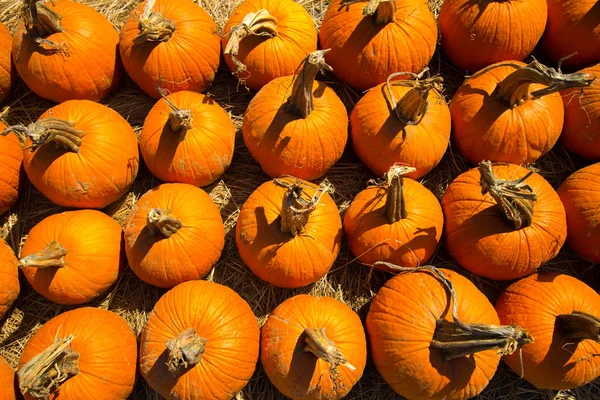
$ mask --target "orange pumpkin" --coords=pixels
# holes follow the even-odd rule
[[[366,340],[363,326],[359,317],[350,307],[338,300],[328,297],[317,298],[309,295],[301,294],[288,299],[275,308],[262,328],[261,363],[268,377],[278,390],[286,396],[294,399],[315,400],[334,400],[343,398],[352,388],[361,377],[366,363]]]
[[[243,84],[252,89],[258,90],[271,81],[277,78],[294,74],[297,67],[308,54],[317,50],[317,31],[312,18],[304,8],[292,0],[246,0],[237,7],[230,17],[224,29],[225,34],[222,40],[225,58],[228,66],[233,73]]]
[[[462,267],[478,275],[498,280],[506,280],[519,278],[531,273],[556,256],[564,243],[567,235],[567,226],[564,208],[557,194],[548,182],[540,175],[515,164],[493,164],[483,161],[478,168],[471,169],[457,177],[448,187],[442,199],[442,206],[445,218],[446,243],[449,252]]]
[[[300,65],[298,75],[278,78],[265,85],[250,102],[244,116],[242,129],[244,141],[249,151],[261,166],[264,172],[272,178],[284,175],[292,175],[302,179],[313,180],[322,176],[338,161],[342,154],[347,141],[348,117],[345,106],[334,91],[326,84],[315,80],[317,72],[330,68],[325,62],[323,56],[327,51],[312,52]]]
[[[418,73],[429,63],[434,53],[438,37],[437,23],[428,6],[427,0],[396,0],[390,1],[374,0],[335,0],[330,3],[321,26],[319,36],[322,49],[333,49],[326,56],[327,63],[331,65],[339,78],[351,86],[363,91],[385,82],[392,73],[403,71]]]
[[[160,98],[157,88],[160,87],[172,93],[185,90],[200,92],[210,87],[220,63],[220,41],[215,22],[199,5],[189,0],[147,0],[132,11],[121,32],[120,39],[120,52],[125,69],[134,82],[148,95],[154,98]]]
[[[323,185],[319,187],[290,176],[263,183],[248,198],[241,209],[236,226],[236,243],[242,260],[258,277],[277,287],[296,288],[316,282],[328,272],[338,255],[341,243],[342,225],[337,206],[327,193],[329,189]]]
[[[16,400],[18,391],[16,383],[17,383],[16,378],[15,370],[0,356],[0,398],[3,400]]]
[[[113,26],[103,15],[86,5],[74,1],[60,0],[48,1],[28,0],[24,9],[24,22],[17,28],[12,45],[13,62],[20,76],[30,89],[40,96],[58,103],[74,99],[81,99],[99,101],[117,86],[123,74],[118,52],[119,35]]]
[[[17,75],[11,59],[11,47],[13,39],[5,25],[0,22],[0,102],[7,98],[16,79]]]
[[[116,281],[125,266],[125,259],[122,249],[122,230],[119,224],[107,215],[95,210],[79,210],[65,212],[47,217],[31,229],[22,249],[19,265],[34,290],[55,303],[68,305],[85,303],[105,293]]]
[[[364,164],[377,176],[382,176],[397,162],[416,168],[407,177],[417,179],[428,173],[440,162],[449,144],[451,126],[449,109],[441,93],[443,78],[439,76],[422,79],[423,73],[419,75],[402,73],[390,75],[387,84],[381,84],[366,93],[355,106],[350,117],[352,142],[354,150]],[[396,77],[410,75],[413,79],[397,81],[391,81]]]
[[[515,371],[522,374],[526,380],[539,389],[572,389],[586,384],[600,376],[600,361],[597,356],[600,352],[600,342],[598,335],[600,328],[600,297],[592,288],[575,278],[555,272],[548,272],[531,275],[509,286],[497,300],[496,308],[502,324],[517,324],[528,330],[534,339],[532,344],[523,347],[522,353],[504,357],[504,361]]]
[[[173,182],[186,183],[198,186],[206,186],[218,179],[230,166],[233,155],[236,130],[228,114],[213,100],[203,94],[187,91],[182,91],[165,96],[157,102],[146,117],[140,138],[140,147],[142,156],[151,173],[165,182]]]
[[[5,316],[12,305],[17,298],[20,292],[20,287],[18,273],[18,262],[13,251],[4,240],[0,240],[0,281],[3,283],[0,286],[0,320]]]
[[[112,312],[98,308],[84,307],[62,313],[48,321],[31,337],[22,352],[18,370],[19,386],[26,400],[40,399],[59,400],[84,399],[93,400],[126,400],[131,393],[136,380],[137,350],[136,338],[124,319]]]
[[[140,279],[152,285],[169,288],[185,281],[199,279],[205,276],[219,259],[224,246],[224,227],[219,210],[205,191],[192,185],[175,183],[160,185],[144,194],[132,209],[125,225],[125,248],[130,267]]]
[[[23,148],[18,136],[9,134],[9,131],[5,131],[6,126],[0,121],[0,158],[3,162],[0,166],[0,216],[7,211],[16,203],[19,194],[21,165],[23,160]]]
[[[258,358],[260,334],[258,323],[249,305],[236,293],[228,287],[205,281],[191,281],[180,284],[161,297],[150,314],[142,332],[140,342],[140,370],[150,387],[169,400],[181,399],[198,400],[203,399],[228,400],[234,397],[237,392],[244,388],[254,372]]]

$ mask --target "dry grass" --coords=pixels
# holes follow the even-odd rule
[[[315,284],[298,290],[282,290],[265,284],[248,271],[240,259],[235,246],[234,229],[239,210],[246,199],[267,178],[245,148],[239,133],[243,112],[254,94],[238,89],[235,81],[223,64],[213,85],[208,91],[230,114],[238,130],[233,164],[221,180],[206,189],[220,208],[226,227],[226,246],[220,261],[211,272],[208,279],[231,287],[248,301],[261,323],[280,302],[298,293],[332,296],[347,303],[364,318],[371,298],[389,276],[382,273],[369,274],[365,267],[355,262],[345,244],[330,274]],[[71,308],[53,304],[39,295],[22,279],[22,293],[11,312],[0,327],[0,353],[15,367],[24,345],[36,329],[49,319]],[[109,309],[123,316],[136,334],[140,333],[148,313],[164,291],[142,283],[129,269],[110,292],[91,305]],[[42,196],[30,183],[26,181],[18,204],[0,220],[0,234],[18,253],[28,231],[43,218],[61,210]],[[336,187],[334,199],[342,211],[372,176],[348,147],[340,161],[326,176]],[[502,364],[495,377],[479,399],[553,399],[557,394],[549,391],[538,392]],[[129,79],[122,87],[103,102],[121,113],[138,132],[152,103]],[[9,123],[30,123],[53,104],[31,93],[20,81],[6,104],[11,108],[6,118]],[[440,198],[449,183],[459,174],[470,167],[451,147],[440,165],[423,179],[423,183]],[[346,398],[370,400],[394,399],[399,398],[379,376],[370,361],[363,377]],[[584,163],[572,157],[558,145],[550,154],[538,162],[543,174],[555,185]],[[559,270],[579,277],[596,289],[600,288],[599,278],[594,276],[592,263],[581,259],[565,248],[556,259],[542,269]],[[142,166],[138,178],[130,192],[120,201],[104,210],[122,224],[132,207],[144,192],[160,183]],[[140,0],[81,0],[103,13],[119,28],[130,11]],[[259,366],[250,383],[236,398],[266,400],[283,398],[270,383]],[[449,99],[464,78],[438,50],[430,66],[432,71],[443,75],[447,83],[446,95]],[[242,1],[201,0],[201,4],[213,17],[222,29],[231,11]],[[20,5],[16,0],[0,0],[0,20],[13,30],[19,22],[18,12]],[[359,93],[330,76],[326,78],[350,109],[360,97]],[[506,284],[472,276],[468,276],[493,302]],[[300,0],[301,4],[312,14],[319,26],[329,0]],[[571,393],[578,399],[600,399],[600,387],[595,382]],[[441,247],[431,262],[437,266],[460,270]],[[158,399],[141,378],[131,399]],[[443,0],[431,0],[431,7],[437,15]]]

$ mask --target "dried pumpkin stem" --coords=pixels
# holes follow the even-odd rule
[[[395,13],[397,9],[396,2],[395,0],[369,0],[363,11],[363,16],[374,16],[375,22],[377,24],[386,24],[395,21]],[[347,7],[353,4],[366,2],[366,0],[342,0],[339,8]]]
[[[55,11],[46,6],[47,0],[25,0],[24,13],[25,27],[30,38],[40,45],[46,45],[50,50],[59,51],[68,54],[69,50],[67,43],[58,43],[45,38],[55,33],[59,33],[63,31],[62,22],[62,16]]]
[[[62,245],[56,241],[51,241],[43,250],[29,255],[23,258],[19,261],[19,267],[30,267],[42,269],[45,268],[61,268],[65,266],[66,262],[64,258],[67,254],[67,250]]]
[[[429,72],[429,68],[425,68],[420,74],[416,74],[409,72],[401,72],[390,75],[387,80],[387,89],[397,118],[403,123],[407,125],[418,125],[424,117],[427,111],[429,103],[428,98],[431,90],[435,90],[440,94],[443,89],[443,77],[439,76],[429,77],[423,79],[423,76]],[[397,102],[392,87],[399,86],[411,87],[411,89]],[[406,75],[413,77],[413,79],[393,81],[395,77]]]
[[[154,208],[149,211],[147,218],[147,226],[149,230],[151,235],[157,235],[155,234],[160,233],[165,237],[169,238],[179,230],[183,225],[179,220],[175,218],[170,215],[170,211],[157,208]]]
[[[592,315],[574,310],[571,314],[562,314],[557,316],[557,319],[562,327],[563,335],[567,339],[575,341],[592,340],[600,343],[600,319]]]
[[[185,138],[187,131],[193,128],[193,114],[191,109],[181,109],[174,104],[167,96],[165,91],[161,88],[157,87],[157,90],[161,96],[167,103],[172,110],[169,114],[169,122],[172,132],[179,133],[177,140],[178,142],[182,142]]]
[[[156,0],[147,0],[144,10],[138,21],[138,35],[133,39],[134,44],[138,44],[146,42],[161,42],[168,41],[174,33],[176,28],[174,22],[164,17],[161,13],[152,11],[154,7]]]
[[[393,165],[387,173],[386,175],[387,183],[387,191],[386,202],[383,210],[392,224],[401,220],[407,218],[407,214],[403,190],[403,176],[409,173],[416,171],[416,168],[399,165]]]
[[[32,143],[31,148],[34,151],[42,146],[52,142],[56,149],[65,149],[73,152],[78,153],[85,133],[83,131],[75,129],[75,122],[56,119],[50,116],[49,118],[42,119],[26,127],[22,125],[11,126],[5,129],[0,135],[4,136],[13,131],[23,133],[29,137]]]
[[[313,98],[313,85],[317,74],[320,70],[323,74],[325,70],[333,71],[333,68],[325,62],[325,55],[332,49],[318,50],[311,53],[304,59],[299,67],[300,72],[294,76],[292,92],[287,102],[289,111],[303,118],[307,118],[314,109]]]
[[[186,369],[200,362],[205,349],[207,339],[199,336],[194,328],[189,328],[180,333],[180,335],[167,341],[166,346],[169,353],[167,363],[167,367],[173,376],[178,376],[182,368]]]
[[[312,353],[317,357],[329,363],[332,371],[337,369],[339,365],[344,365],[352,371],[356,369],[353,365],[349,363],[336,346],[334,342],[327,337],[326,332],[326,328],[319,329],[309,328],[304,328],[305,340],[305,344],[303,351]]]

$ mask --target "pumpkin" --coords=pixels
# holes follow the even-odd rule
[[[502,324],[517,324],[528,330],[534,339],[533,343],[522,348],[522,355],[514,354],[503,359],[515,371],[522,374],[526,380],[539,389],[571,389],[587,384],[599,376],[600,364],[597,355],[600,351],[598,332],[600,328],[600,298],[596,292],[584,283],[573,277],[555,272],[547,272],[531,275],[509,286],[497,300],[496,308]]]
[[[50,108],[35,122],[26,127],[20,125],[8,127],[4,132],[19,131],[27,135],[24,157],[24,168],[31,183],[45,196],[59,206],[79,208],[103,208],[122,197],[129,189],[137,174],[139,162],[137,138],[129,123],[115,111],[103,105],[85,100],[71,100]]]
[[[194,400],[208,399],[225,400],[233,398],[237,392],[244,388],[253,374],[258,360],[260,333],[257,321],[249,305],[236,293],[228,287],[206,281],[189,281],[176,286],[161,297],[150,314],[141,334],[140,345],[140,370],[150,387],[169,400],[181,399]]]
[[[442,206],[445,218],[445,228],[447,249],[457,262],[464,268],[475,274],[497,280],[506,280],[519,278],[531,273],[556,256],[564,243],[567,235],[567,227],[565,211],[558,195],[547,181],[540,175],[515,164],[492,164],[486,161],[479,166],[460,175],[447,188],[442,199]]]
[[[460,400],[475,397],[486,387],[496,371],[502,354],[511,354],[522,346],[525,350],[532,340],[528,332],[515,325],[501,327],[497,313],[484,294],[480,292],[472,282],[455,272],[430,266],[417,269],[405,268],[403,273],[392,278],[379,290],[371,303],[366,322],[372,357],[376,368],[393,390],[407,399]]]
[[[340,158],[346,145],[348,133],[348,115],[345,107],[335,92],[326,84],[315,80],[317,72],[331,68],[323,61],[326,50],[313,52],[300,64],[298,75],[278,78],[265,85],[250,102],[244,115],[242,130],[244,142],[250,153],[261,166],[264,172],[272,178],[284,175],[292,175],[304,180],[314,180],[324,175]]]
[[[2,281],[2,285],[0,285],[0,320],[5,316],[12,305],[17,298],[20,292],[20,287],[18,273],[18,262],[13,251],[5,241],[0,239],[0,280]]]
[[[19,194],[21,165],[23,160],[23,147],[18,137],[6,130],[7,126],[0,122],[0,158],[3,162],[0,166],[0,216],[7,211],[16,203]]]
[[[159,98],[158,86],[172,93],[185,90],[200,92],[209,87],[214,79],[220,60],[220,41],[215,22],[199,5],[189,0],[147,0],[134,9],[122,28],[120,38],[120,52],[125,70],[134,81],[145,93],[154,98]]]
[[[416,267],[425,263],[433,256],[441,237],[443,226],[443,214],[438,199],[426,188],[418,182],[403,177],[415,169],[399,166],[393,166],[382,181],[360,192],[354,199],[345,213],[343,227],[352,253],[364,264],[372,265],[377,261],[384,261],[406,267]]]
[[[3,400],[17,400],[16,377],[15,370],[6,362],[4,358],[0,356],[0,388],[2,395],[1,395]]]
[[[233,155],[236,130],[229,116],[221,106],[205,95],[189,91],[181,91],[163,97],[155,104],[146,117],[140,138],[140,147],[142,156],[151,173],[165,182],[173,182],[186,183],[198,186],[206,186],[218,179],[230,166]]]
[[[0,23],[0,102],[7,98],[16,79],[17,75],[11,59],[11,47],[13,38],[4,24]]]
[[[450,105],[453,140],[461,155],[475,165],[484,160],[521,164],[533,163],[548,152],[555,144],[562,130],[564,119],[564,109],[559,91],[566,88],[589,86],[594,79],[586,74],[563,74],[534,60],[530,65],[515,61],[497,63],[478,72],[467,79],[455,94]]]
[[[13,61],[17,71],[25,83],[33,92],[42,97],[58,103],[74,99],[99,101],[117,86],[123,74],[118,52],[119,35],[110,22],[101,14],[90,7],[73,1],[61,0],[48,1],[42,0],[27,0],[25,4],[23,17],[24,21],[16,30],[12,46]]]
[[[133,208],[125,223],[125,248],[130,267],[139,278],[149,284],[164,288],[170,288],[185,281],[199,279],[205,276],[219,259],[224,246],[224,227],[219,210],[205,191],[192,185],[177,183],[160,185],[144,194]]]
[[[491,64],[507,60],[515,60],[522,61],[531,53],[541,38],[545,28],[548,14],[546,0],[489,0],[476,2],[472,0],[445,0],[440,10],[439,21],[444,52],[459,69],[474,72]]]
[[[308,54],[317,50],[317,31],[312,18],[304,8],[293,0],[246,0],[235,9],[224,28],[225,34],[222,39],[222,43],[224,50],[225,60],[229,68],[240,81],[249,88],[258,90],[271,81],[277,78],[294,74],[297,67]]]
[[[265,182],[252,193],[241,208],[236,227],[236,242],[241,258],[254,274],[263,280],[275,286],[285,288],[296,288],[316,282],[328,272],[338,255],[341,243],[342,225],[337,206],[329,195],[331,187],[324,184],[318,187],[308,182],[292,177],[284,177],[271,181]]]
[[[337,76],[344,82],[357,89],[363,91],[385,82],[392,73],[403,71],[418,73],[429,63],[434,53],[438,37],[437,23],[428,6],[427,0],[370,0],[334,0],[328,7],[319,32],[321,47],[325,49],[332,48],[331,52],[326,55],[326,60],[333,68]]]
[[[366,93],[355,106],[350,116],[351,134],[354,151],[365,165],[377,176],[382,176],[397,162],[416,168],[406,176],[416,180],[428,173],[440,162],[449,144],[451,126],[449,109],[441,93],[443,78],[439,76],[422,78],[426,70],[419,74],[405,73],[391,74],[386,84],[381,84]],[[413,79],[401,80],[392,80],[403,75],[408,75]]]
[[[76,210],[48,216],[32,228],[22,248],[19,264],[26,278],[34,289],[49,300],[59,304],[68,305],[85,303],[105,293],[116,281],[125,266],[125,258],[122,252],[122,230],[119,224],[107,215],[95,210]]]
[[[361,320],[350,307],[338,300],[328,297],[318,297],[301,294],[288,299],[275,308],[262,328],[261,349],[261,363],[266,374],[277,389],[289,398],[309,400],[334,400],[343,398],[361,377],[366,363],[366,339]]]
[[[548,19],[546,29],[542,41],[543,47],[546,53],[554,62],[559,62],[562,58],[562,65],[569,68],[582,68],[590,65],[600,60],[600,2],[596,0],[547,0],[548,6]]]
[[[31,338],[25,346],[21,355],[18,371],[19,387],[26,400],[46,398],[57,400],[65,399],[114,400],[126,400],[132,391],[136,380],[137,352],[136,338],[124,319],[110,311],[89,307],[84,307],[62,313],[45,323]]]

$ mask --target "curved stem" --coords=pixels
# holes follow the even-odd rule
[[[174,104],[168,97],[165,92],[162,88],[157,87],[157,89],[162,98],[164,99],[172,110],[169,114],[169,121],[172,132],[179,133],[177,140],[178,142],[182,142],[185,138],[187,131],[193,128],[193,114],[191,109],[181,109]]]
[[[137,36],[133,40],[134,44],[138,44],[146,42],[161,42],[168,41],[174,33],[176,28],[174,22],[163,17],[161,13],[152,11],[154,7],[156,0],[147,0],[144,10],[138,22],[138,27],[139,31]]]
[[[374,16],[375,24],[386,24],[395,21],[395,13],[397,9],[396,0],[369,0],[363,11],[363,16]],[[365,2],[367,0],[342,0],[340,6],[341,8],[350,6],[352,4]]]
[[[0,134],[4,136],[12,131],[21,132],[28,136],[32,143],[31,148],[33,152],[43,145],[53,142],[56,149],[65,149],[74,152],[78,154],[85,132],[74,128],[75,122],[56,119],[51,116],[49,118],[41,119],[33,123],[26,127],[21,125],[9,126]]]
[[[386,202],[383,210],[392,224],[401,220],[408,217],[404,200],[403,185],[403,176],[409,173],[416,171],[416,168],[399,165],[393,165],[386,175],[387,181],[387,189]]]
[[[43,250],[29,255],[23,258],[19,261],[19,267],[31,267],[40,269],[49,268],[61,268],[65,266],[66,262],[64,258],[67,254],[67,250],[62,245],[56,241],[51,241]]]
[[[180,335],[167,341],[166,346],[169,352],[167,363],[167,367],[173,376],[178,376],[180,372],[181,368],[186,369],[200,362],[205,349],[205,345],[208,340],[199,336],[194,328],[189,328],[180,333]]]
[[[557,316],[557,319],[562,327],[563,335],[566,339],[577,341],[590,340],[600,343],[600,318],[594,316],[589,314],[577,311],[574,311],[570,314],[562,314]]]
[[[294,78],[292,92],[287,102],[289,111],[303,118],[307,118],[314,108],[313,99],[313,85],[317,74],[320,70],[323,74],[325,70],[333,71],[332,67],[327,64],[324,57],[331,49],[318,50],[310,54],[304,59],[299,67],[300,71]]]
[[[424,117],[427,111],[429,103],[428,97],[431,90],[435,90],[440,94],[443,89],[443,77],[439,76],[429,77],[422,79],[425,74],[429,72],[429,68],[425,68],[419,75],[408,72],[401,72],[390,75],[387,80],[387,89],[397,117],[401,122],[407,125],[418,125]],[[396,101],[392,86],[403,86],[412,88],[398,101]],[[410,80],[391,81],[395,78],[402,75],[412,76],[414,78]]]
[[[40,45],[45,45],[51,50],[60,52],[69,53],[69,47],[64,43],[57,43],[45,38],[55,33],[59,33],[63,31],[62,22],[62,16],[55,11],[49,8],[46,4],[47,0],[25,0],[24,14],[25,26],[29,37],[35,42]]]
[[[325,328],[320,329],[308,328],[304,328],[305,340],[305,344],[303,351],[312,353],[317,357],[329,363],[332,371],[336,371],[338,366],[343,365],[347,366],[353,372],[356,368],[345,360],[347,359],[340,353],[334,342],[327,337]]]
[[[179,220],[175,218],[170,215],[170,211],[157,208],[154,208],[149,211],[147,218],[147,226],[149,230],[151,235],[155,235],[160,232],[164,237],[169,238],[180,229],[181,229],[183,225]]]

